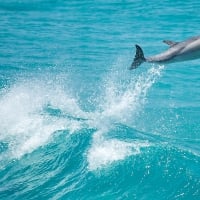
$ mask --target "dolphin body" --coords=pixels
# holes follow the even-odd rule
[[[135,57],[131,65],[130,69],[135,69],[143,63],[143,62],[156,63],[164,64],[167,63],[179,62],[188,60],[192,60],[200,58],[200,36],[195,36],[197,37],[193,37],[181,42],[176,42],[168,40],[166,40],[162,41],[170,46],[170,48],[169,49],[162,53],[158,54],[157,55],[145,58],[144,55],[142,48],[138,45],[134,45],[136,46],[136,52]]]

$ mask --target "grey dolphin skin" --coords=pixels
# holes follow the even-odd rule
[[[131,65],[130,69],[135,69],[139,66],[144,62],[155,63],[166,64],[164,63],[182,62],[180,61],[192,60],[200,58],[200,36],[195,36],[197,37],[193,37],[181,42],[176,42],[168,40],[166,40],[162,41],[168,45],[169,45],[169,49],[163,52],[164,53],[157,54],[157,55],[145,58],[144,55],[142,48],[138,45],[134,45],[136,46],[136,54],[134,59]]]

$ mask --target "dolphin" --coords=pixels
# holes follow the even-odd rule
[[[194,37],[193,37],[181,42],[176,42],[168,40],[166,40],[162,41],[168,45],[169,45],[169,49],[159,54],[149,57],[144,57],[144,54],[142,48],[138,45],[136,43],[136,52],[135,57],[129,69],[135,69],[139,66],[144,62],[153,63],[159,63],[161,64],[179,62],[189,60],[199,59],[200,57],[200,36],[196,36]]]

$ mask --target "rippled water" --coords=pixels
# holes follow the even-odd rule
[[[180,41],[192,36],[198,35],[200,2],[196,0],[180,1],[129,1],[91,1],[37,0],[30,2],[23,0],[0,1],[0,149],[0,199],[136,199],[200,199],[200,193],[200,91],[199,60],[159,66],[145,63],[136,70],[128,71],[135,52],[134,44],[139,44],[143,48],[145,55],[153,55],[169,48],[161,41],[165,39]]]

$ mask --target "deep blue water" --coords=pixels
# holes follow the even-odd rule
[[[134,44],[141,44],[146,56],[162,52],[169,47],[161,41],[165,39],[169,40],[180,41],[193,36],[199,35],[200,4],[198,0],[177,1],[167,0],[162,1],[126,0],[96,0],[71,1],[63,0],[35,0],[31,2],[23,0],[0,0],[0,199],[10,200],[19,199],[78,199],[82,200],[107,199],[141,199],[148,200],[185,199],[192,200],[200,199],[200,60],[191,61],[160,66],[145,63],[136,70],[128,70],[135,53]]]

